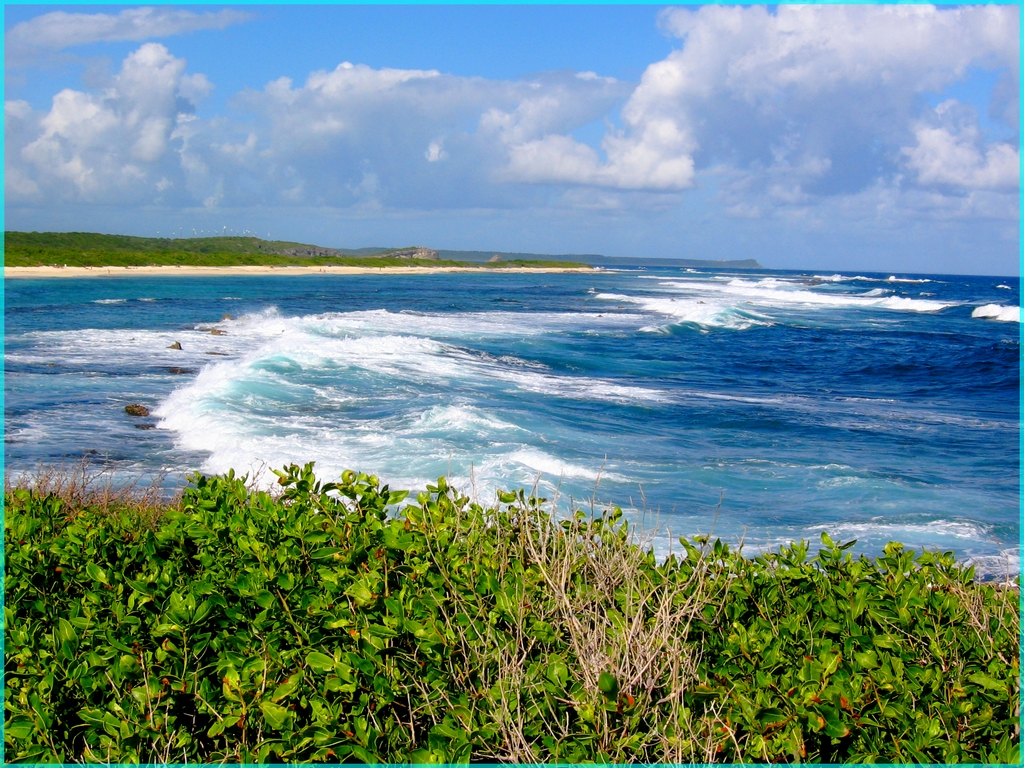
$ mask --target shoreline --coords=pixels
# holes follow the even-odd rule
[[[42,266],[32,267],[4,267],[4,278],[130,277],[135,276],[207,276],[211,277],[285,275],[291,276],[314,275],[416,274],[447,273],[561,273],[590,271],[589,267],[455,267],[389,266],[376,268],[360,266],[219,266],[213,267],[199,266],[160,265],[155,266],[65,267]]]

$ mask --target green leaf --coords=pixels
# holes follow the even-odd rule
[[[868,669],[875,668],[879,665],[876,651],[868,651],[866,652],[858,652],[854,654],[855,663],[861,668]]]
[[[844,723],[841,713],[837,710],[831,707],[819,707],[818,710],[824,719],[825,723],[825,732],[830,736],[834,738],[842,738],[848,735],[850,731],[849,727]]]
[[[767,708],[759,711],[756,717],[757,721],[763,726],[783,722],[788,719],[786,713],[779,709],[775,708]]]
[[[30,737],[35,730],[35,725],[30,719],[24,716],[16,716],[4,723],[4,735],[17,739],[26,739]]]
[[[58,633],[61,640],[65,642],[72,642],[77,641],[77,635],[72,624],[64,618],[60,618],[58,621]]]
[[[373,601],[375,596],[365,584],[358,582],[351,585],[344,593],[353,598],[357,605],[362,607]]]
[[[334,658],[323,653],[315,651],[307,655],[306,660],[307,665],[312,669],[319,672],[323,672],[332,671],[335,666],[335,662]]]
[[[338,554],[348,551],[346,548],[338,547],[323,547],[312,551],[309,556],[313,559],[322,559],[331,558]]]
[[[968,680],[989,689],[996,691],[1003,691],[1007,689],[1007,685],[999,681],[987,674],[982,672],[975,672],[968,677]]]
[[[279,731],[285,728],[292,716],[292,712],[288,709],[278,704],[267,701],[260,702],[260,708],[263,713],[265,721],[271,729]]]
[[[618,682],[614,676],[608,672],[602,672],[598,681],[598,686],[602,693],[609,697],[614,697],[618,691]]]
[[[97,565],[93,563],[89,563],[86,567],[86,573],[90,578],[103,584],[109,584],[106,572]]]
[[[292,675],[283,683],[276,688],[271,698],[272,702],[277,702],[291,695],[298,687],[303,677],[301,670]]]
[[[568,666],[562,658],[556,655],[551,655],[546,672],[547,679],[561,688],[564,688],[569,678],[569,670]]]

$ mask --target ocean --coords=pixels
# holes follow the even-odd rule
[[[874,554],[888,541],[952,551],[990,575],[1019,571],[1019,278],[669,269],[650,262],[642,267],[555,274],[450,273],[417,275],[61,278],[5,280],[5,469],[9,476],[84,461],[117,477],[180,486],[190,472],[220,473],[232,468],[270,485],[270,468],[313,461],[321,478],[335,478],[347,467],[379,476],[393,488],[417,490],[443,474],[482,502],[493,501],[496,488],[534,488],[562,511],[618,506],[646,530],[658,552],[678,551],[677,537],[709,533],[753,553],[799,538],[816,544],[822,531]],[[124,406],[137,403],[151,410],[148,417],[130,417]]]

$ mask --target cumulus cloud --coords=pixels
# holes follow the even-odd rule
[[[678,49],[647,67],[638,83],[627,83],[592,72],[558,71],[507,81],[455,76],[433,69],[376,68],[351,62],[312,72],[303,81],[282,77],[235,95],[231,103],[246,119],[196,117],[194,107],[214,86],[159,43],[146,43],[128,56],[106,89],[60,91],[45,114],[18,100],[6,103],[7,190],[11,200],[157,201],[211,207],[275,206],[431,208],[523,207],[556,204],[588,210],[666,210],[686,204],[690,187],[705,186],[723,215],[749,219],[778,215],[812,222],[816,207],[836,215],[881,216],[897,211],[943,216],[1010,210],[1018,176],[1018,142],[987,140],[974,111],[952,100],[931,109],[938,96],[977,67],[1001,73],[988,116],[1015,126],[1019,19],[1017,7],[843,6],[783,6],[777,8],[716,6],[668,10],[659,17],[663,29],[680,40]],[[223,15],[143,9],[135,16],[98,14],[109,27],[80,35],[124,35],[233,21]],[[603,122],[606,127],[599,141],[580,140]],[[72,40],[53,33],[54,47]]]
[[[980,148],[978,134],[923,128],[916,113],[924,94],[938,93],[964,77],[969,67],[977,66],[1004,71],[1000,92],[1017,93],[1020,19],[1017,7],[996,6],[941,9],[929,6],[783,6],[777,8],[708,6],[697,9],[669,9],[660,18],[665,31],[682,39],[682,47],[648,67],[622,110],[622,128],[609,130],[601,146],[604,155],[564,134],[515,143],[510,154],[509,175],[523,180],[585,184],[628,189],[669,190],[692,186],[698,174],[720,166],[744,172],[748,191],[760,194],[766,202],[805,201],[809,195],[852,194],[875,184],[878,178],[896,173],[907,158],[922,182],[965,186],[1009,185],[1009,167],[1016,151],[1007,145]],[[1007,120],[1016,125],[1016,101],[1006,95],[1000,107]],[[749,216],[758,209],[749,204],[732,203],[737,215]],[[959,165],[948,172],[925,168],[946,159]],[[902,149],[914,135],[920,146],[905,158]]]
[[[194,111],[194,94],[210,88],[203,77],[185,75],[186,61],[173,56],[162,44],[146,43],[127,57],[107,90],[93,94],[66,88],[54,96],[49,112],[35,116],[25,102],[7,102],[5,112],[14,129],[7,135],[7,194],[13,200],[46,192],[59,199],[91,202],[134,199],[147,189],[162,191],[168,187],[162,170],[168,159],[168,143],[175,128]]]
[[[438,162],[448,157],[447,153],[443,148],[443,142],[439,140],[430,143],[425,153],[425,157],[428,162]]]
[[[117,14],[105,13],[88,14],[59,11],[44,14],[13,26],[5,35],[5,55],[7,66],[20,64],[35,54],[44,51],[52,52],[97,42],[142,41],[147,39],[184,34],[207,29],[219,29],[248,20],[252,15],[228,8],[217,12],[196,13],[186,10],[158,7],[144,7],[124,10]]]
[[[957,187],[993,189],[1015,189],[1019,184],[1020,150],[1005,142],[996,142],[985,145],[973,111],[954,100],[947,100],[936,107],[930,120],[918,122],[914,127],[915,146],[902,148],[909,168],[917,174],[918,181],[924,185],[947,185]]]
[[[501,81],[449,75],[435,70],[378,69],[345,62],[330,70],[312,72],[301,85],[285,77],[239,96],[235,105],[252,113],[261,125],[260,158],[268,178],[286,171],[302,179],[302,202],[323,205],[347,205],[366,200],[361,180],[370,172],[382,182],[378,196],[395,205],[444,206],[510,199],[514,194],[501,188],[500,181],[530,181],[513,175],[508,168],[509,158],[519,145],[561,132],[575,130],[606,115],[615,102],[628,94],[628,87],[608,77],[579,77],[573,72],[550,72],[524,81]]]

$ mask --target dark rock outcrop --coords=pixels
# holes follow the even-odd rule
[[[176,341],[167,347],[169,349],[181,350],[182,348],[180,342]]]
[[[127,414],[131,416],[145,417],[150,415],[149,409],[140,404],[128,404],[124,409]]]

